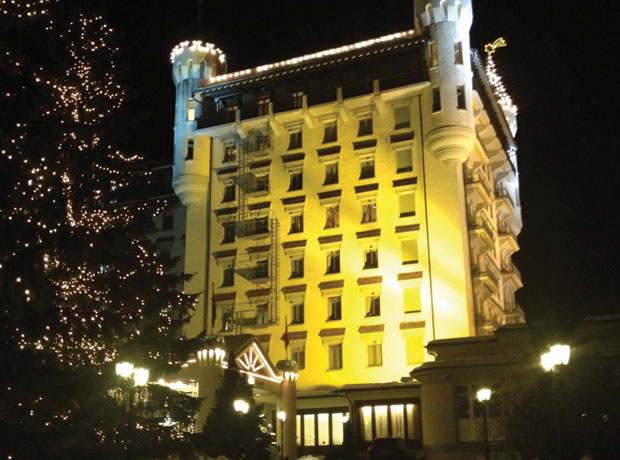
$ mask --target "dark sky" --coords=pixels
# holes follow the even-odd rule
[[[620,245],[620,220],[616,209],[620,174],[618,127],[620,54],[617,50],[618,5],[610,0],[593,2],[561,1],[526,2],[513,0],[474,0],[474,21],[471,46],[479,48],[503,35],[510,46],[497,52],[496,61],[503,78],[519,108],[519,156],[524,228],[519,238],[521,251],[513,258],[522,273],[525,287],[516,296],[530,320],[620,311]],[[134,103],[150,121],[139,146],[149,157],[170,161],[172,149],[173,89],[168,56],[172,47],[183,39],[202,39],[214,43],[226,53],[230,70],[238,70],[413,27],[413,0],[393,0],[369,3],[338,0],[226,2],[202,1],[202,18],[197,15],[199,0],[164,1],[161,7],[147,0],[111,1],[106,4],[120,33],[124,62],[133,62],[128,77],[134,89]]]

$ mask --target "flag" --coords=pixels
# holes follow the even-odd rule
[[[285,349],[287,349],[289,345],[288,323],[287,317],[285,317],[285,330],[284,334],[282,338],[284,341]]]

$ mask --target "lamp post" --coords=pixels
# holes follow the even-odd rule
[[[550,372],[552,376],[552,382],[553,390],[552,398],[553,402],[554,430],[554,442],[556,450],[559,452],[560,448],[560,423],[558,413],[557,386],[557,367],[568,365],[570,358],[570,346],[565,344],[556,344],[550,346],[548,351],[541,354],[540,361],[542,367],[545,372]]]
[[[484,422],[484,430],[485,452],[485,460],[489,460],[489,454],[488,431],[488,403],[490,399],[491,395],[491,389],[487,388],[481,388],[477,393],[477,398],[479,402],[483,404],[484,408],[483,414]]]
[[[280,421],[280,431],[281,447],[280,452],[281,450],[281,459],[283,459],[284,455],[283,442],[284,438],[283,434],[284,430],[284,422],[286,419],[286,412],[282,410],[281,410],[277,412],[277,417]]]
[[[121,362],[116,364],[116,374],[128,381],[132,377],[131,387],[128,392],[129,429],[133,439],[133,435],[135,425],[134,421],[135,411],[134,402],[136,389],[147,385],[149,377],[149,370],[145,368],[137,368],[132,363],[126,362]],[[129,458],[131,458],[131,452],[128,451]]]

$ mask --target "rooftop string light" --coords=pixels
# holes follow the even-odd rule
[[[498,72],[493,57],[493,55],[498,48],[504,47],[508,46],[504,38],[500,37],[492,43],[486,44],[485,47],[485,52],[487,53],[486,68],[485,70],[490,83],[501,107],[504,110],[512,112],[516,115],[517,113],[517,107],[508,93]]]
[[[372,39],[366,40],[351,44],[325,50],[305,55],[274,63],[262,65],[257,67],[216,76],[209,79],[209,83],[217,83],[253,74],[261,73],[276,68],[299,64],[307,61],[324,57],[336,55],[356,50],[367,48],[375,44],[393,41],[401,38],[413,36],[415,32],[413,29],[395,33]]]
[[[225,55],[222,50],[218,48],[213,44],[207,42],[203,43],[202,41],[193,40],[195,41],[186,41],[182,42],[175,46],[171,52],[170,57],[171,63],[173,63],[177,56],[183,53],[184,49],[188,49],[193,52],[199,52],[212,54],[218,56],[219,61],[223,64],[226,59]]]

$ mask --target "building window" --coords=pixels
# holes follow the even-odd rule
[[[344,440],[344,423],[346,412],[345,408],[332,409],[340,412],[333,412],[330,409],[329,412],[309,413],[305,409],[303,414],[296,415],[297,437],[297,445],[308,447],[335,445],[342,445]],[[325,411],[325,409],[320,410]]]
[[[303,95],[304,95],[303,91],[295,91],[297,92],[293,92],[292,96],[293,100],[293,108],[298,109],[298,108],[302,108],[303,104]]]
[[[304,322],[304,304],[303,302],[301,303],[297,303],[292,305],[291,310],[291,324],[303,324]]]
[[[269,111],[270,98],[268,97],[260,97],[258,100],[258,114],[259,116],[263,116],[268,115]]]
[[[438,65],[438,51],[437,42],[432,40],[429,44],[429,59],[430,67],[434,67]]]
[[[329,370],[341,369],[343,368],[342,351],[342,343],[338,343],[340,344],[329,345]]]
[[[328,305],[328,320],[341,320],[341,296],[331,296],[333,297],[328,297],[327,301]]]
[[[408,365],[420,364],[424,362],[424,349],[423,336],[411,336],[406,338],[406,361]]]
[[[222,242],[223,243],[231,243],[235,241],[235,223],[233,222],[226,222],[223,224],[224,236]]]
[[[373,134],[373,129],[372,118],[371,114],[367,114],[359,119],[359,124],[358,137],[369,135]]]
[[[290,218],[290,222],[291,224],[289,234],[295,233],[299,233],[303,232],[303,214],[297,214],[295,215],[291,215]]]
[[[335,228],[339,228],[339,204],[335,205],[326,207],[326,218],[325,229]]]
[[[375,162],[374,158],[369,158],[362,160],[360,164],[361,166],[360,179],[364,179],[371,178],[375,177]]]
[[[465,86],[460,85],[462,86],[457,86],[457,108],[460,109],[466,109],[466,107]]]
[[[432,109],[433,113],[437,112],[441,110],[441,104],[440,89],[438,88],[433,88],[432,91]]]
[[[394,107],[394,112],[395,124],[394,129],[399,129],[406,128],[410,127],[410,108],[411,107],[407,106]]]
[[[223,162],[225,163],[232,162],[236,161],[237,154],[237,150],[236,146],[225,146],[224,153]]]
[[[223,202],[227,202],[234,201],[236,198],[236,186],[233,184],[229,185],[225,185],[224,188],[224,195],[222,201]]]
[[[300,130],[298,131],[290,132],[290,138],[289,143],[288,150],[298,149],[302,147],[302,131]]]
[[[327,163],[325,166],[325,180],[323,185],[337,184],[339,180],[338,173],[338,165],[337,161],[332,163]]]
[[[332,121],[330,122],[326,122],[324,125],[324,134],[323,143],[337,142],[337,121]]]
[[[340,250],[334,250],[327,253],[327,263],[326,274],[340,273]]]
[[[290,181],[289,190],[287,191],[301,190],[303,187],[303,175],[302,171],[298,171],[300,172],[294,172],[290,174]]]
[[[421,295],[419,287],[408,287],[403,289],[403,297],[404,313],[416,313],[421,311]]]
[[[363,269],[369,269],[378,268],[378,250],[376,249],[369,249],[364,252],[364,262]]]
[[[456,64],[463,64],[463,58],[462,43],[463,42],[459,41],[454,43],[455,63]]]
[[[254,270],[254,275],[253,273],[252,279],[257,279],[268,278],[269,276],[269,264],[268,260],[259,260]]]
[[[251,187],[247,190],[250,192],[269,192],[269,174],[264,174],[266,175],[257,176],[255,177],[254,188]]]
[[[298,367],[299,370],[305,369],[305,346],[300,346],[302,347],[294,348],[292,350],[292,360],[293,360],[297,363]]]
[[[164,231],[172,230],[174,225],[174,215],[172,214],[164,214],[162,218],[162,225],[161,229]]]
[[[419,403],[411,403],[407,401],[401,402],[390,402],[390,404],[369,405],[360,407],[360,422],[363,441],[370,441],[376,437],[390,437],[403,438],[410,441],[421,441],[421,416]]]
[[[412,148],[401,149],[396,151],[396,160],[397,166],[396,173],[410,172],[413,170],[412,163]]]
[[[268,304],[259,304],[258,306],[257,304],[256,324],[260,325],[264,325],[269,324],[269,315]]]
[[[372,295],[366,297],[366,312],[365,317],[371,317],[380,316],[380,295]]]
[[[484,415],[484,411],[488,409],[489,436],[489,440],[494,441],[504,439],[503,429],[496,429],[504,423],[496,419],[503,417],[504,413],[498,384],[475,384],[473,385],[456,385],[455,392],[455,398],[458,432],[458,438],[460,442],[473,441],[479,441],[483,439],[483,430],[480,429],[481,422]],[[477,400],[477,391],[484,386],[492,389],[491,398],[486,406]]]
[[[233,312],[231,307],[222,310],[222,330],[223,332],[232,331],[233,329]]]
[[[187,102],[187,108],[186,117],[187,121],[194,121],[195,119],[195,108],[196,102],[192,99],[188,99]]]
[[[408,240],[401,240],[401,259],[403,265],[414,264],[418,264],[418,243],[417,239],[412,239]]]
[[[361,223],[368,223],[377,222],[376,202],[371,202],[362,204],[362,219]]]
[[[193,139],[187,139],[186,148],[186,153],[185,160],[193,160],[194,158],[194,143]]]
[[[368,358],[368,367],[375,367],[382,366],[382,343],[374,343],[367,346]]]
[[[406,217],[415,216],[415,193],[411,192],[412,193],[406,193],[399,195],[399,217]]]
[[[304,277],[304,258],[302,257],[300,258],[295,258],[291,259],[291,274],[290,278],[300,278]]]
[[[233,265],[229,265],[223,269],[223,278],[222,287],[233,286],[234,284],[234,273],[235,275],[234,267]]]

